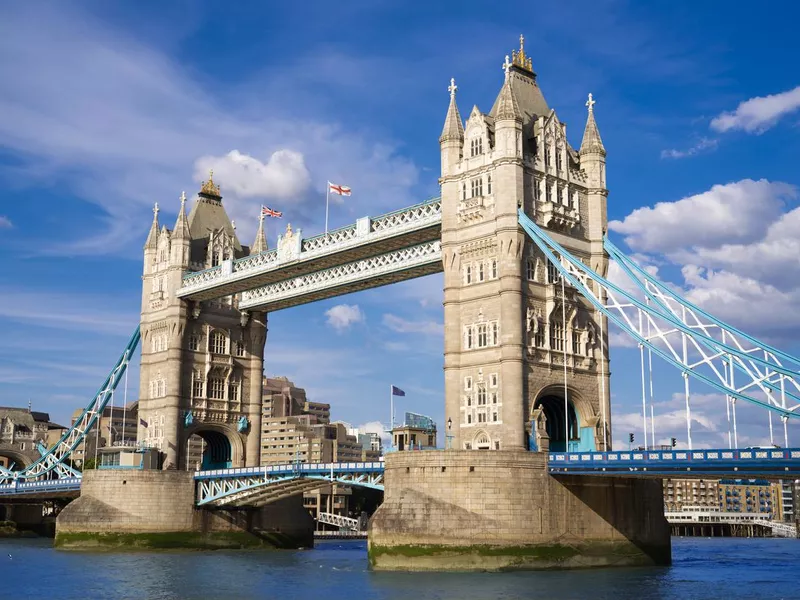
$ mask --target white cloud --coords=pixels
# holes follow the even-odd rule
[[[294,64],[271,80],[260,73],[253,79],[214,87],[148,43],[78,10],[66,10],[60,3],[10,6],[0,21],[0,55],[16,57],[13,61],[0,61],[0,79],[15,83],[0,88],[0,133],[5,147],[20,157],[25,184],[34,185],[41,179],[51,186],[55,183],[101,209],[101,216],[75,227],[72,240],[59,235],[31,241],[28,246],[43,254],[99,254],[139,252],[149,224],[149,205],[158,200],[166,212],[177,212],[180,189],[192,190],[193,165],[215,164],[229,214],[238,221],[240,235],[248,242],[257,227],[259,196],[271,187],[277,196],[294,199],[284,215],[310,233],[324,221],[324,210],[309,210],[312,200],[320,206],[326,177],[337,177],[355,189],[344,210],[331,211],[331,227],[417,202],[411,188],[417,184],[419,170],[411,160],[398,154],[396,145],[367,131],[346,129],[323,111],[325,99],[303,92],[319,83],[306,75],[306,65],[316,64],[316,56],[299,56]],[[331,73],[346,65],[348,57],[339,55],[326,66]],[[299,96],[296,102],[271,91],[280,87]]]
[[[444,329],[444,324],[430,320],[407,320],[392,314],[384,314],[383,319],[383,324],[390,329],[398,333],[414,333],[418,334],[439,336],[443,335]]]
[[[51,290],[38,291],[7,288],[0,288],[0,317],[33,326],[57,329],[117,335],[130,335],[139,322],[139,315],[134,303],[118,298],[87,294],[74,294],[55,292]],[[130,313],[117,307],[131,305]]]
[[[667,158],[678,159],[693,156],[703,151],[716,149],[718,145],[718,140],[702,137],[695,145],[685,150],[669,149],[661,151],[661,158]]]
[[[0,215],[0,229],[9,228],[13,227],[11,220],[7,217]]]
[[[341,304],[328,309],[325,313],[329,325],[339,332],[343,332],[353,325],[364,321],[365,317],[358,305],[353,305]]]
[[[303,154],[295,151],[283,149],[274,152],[264,163],[253,157],[234,150],[223,156],[205,156],[195,160],[195,180],[201,181],[207,178],[209,172],[212,168],[217,181],[224,182],[225,188],[222,193],[231,193],[241,198],[255,197],[289,199],[296,198],[306,192],[310,184],[310,177]]]
[[[608,224],[610,229],[624,235],[627,245],[637,251],[668,253],[682,250],[687,247],[710,247],[722,244],[752,242],[763,236],[772,221],[778,218],[787,200],[797,197],[796,187],[784,183],[745,179],[737,182],[714,186],[708,191],[673,202],[661,202],[652,207],[645,207],[634,210],[622,221],[612,221]]]
[[[384,448],[390,446],[391,442],[391,434],[386,431],[386,426],[379,421],[371,421],[357,426],[361,433],[377,433],[380,437]]]
[[[721,113],[711,121],[711,129],[720,132],[726,132],[732,130],[742,130],[748,133],[760,134],[772,127],[784,116],[800,109],[800,85],[791,90],[777,94],[752,98],[739,104],[734,111]]]

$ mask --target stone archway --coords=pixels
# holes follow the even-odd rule
[[[15,449],[0,447],[0,466],[7,469],[11,466],[11,470],[16,471],[22,470],[34,462],[35,459],[26,452]]]
[[[241,434],[237,432],[234,426],[225,424],[210,424],[198,423],[186,429],[183,451],[185,464],[188,471],[197,469],[206,470],[240,467],[244,465],[244,444]]]
[[[475,435],[473,439],[473,443],[472,448],[478,450],[488,450],[492,449],[492,442],[490,437],[486,431],[480,429]]]
[[[567,387],[567,403],[565,415],[565,397],[563,385],[553,384],[540,389],[531,406],[531,419],[534,423],[531,434],[548,439],[548,450],[552,452],[577,451],[595,451],[595,431],[597,420],[590,405],[572,387]],[[537,444],[537,449],[544,449],[541,444]]]

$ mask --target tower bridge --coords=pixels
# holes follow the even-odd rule
[[[58,517],[64,532],[92,531],[94,514],[133,495],[150,497],[150,505],[132,504],[120,527],[152,528],[180,522],[187,532],[199,526],[195,503],[205,508],[202,527],[244,526],[236,511],[281,506],[262,517],[273,525],[298,507],[290,503],[302,490],[331,481],[385,488],[385,500],[370,524],[370,559],[375,568],[476,568],[473,547],[490,548],[489,568],[667,563],[670,549],[659,478],[680,472],[749,473],[773,476],[798,472],[800,451],[786,449],[781,456],[748,456],[736,450],[691,451],[690,386],[700,382],[724,394],[736,424],[736,402],[747,402],[781,417],[788,447],[788,421],[800,417],[800,361],[714,318],[641,269],[607,239],[606,151],[600,135],[591,94],[580,147],[570,146],[566,126],[546,101],[522,41],[503,65],[503,80],[489,113],[473,106],[465,122],[459,111],[453,79],[440,143],[441,157],[440,197],[307,239],[289,227],[270,250],[261,221],[252,246],[243,245],[225,210],[220,184],[208,176],[188,213],[184,194],[173,229],[160,223],[157,204],[144,250],[141,322],[121,358],[80,419],[53,449],[22,471],[1,473],[4,483],[37,482],[74,477],[62,467],[109,400],[141,338],[139,442],[160,451],[163,471],[147,473],[96,472],[83,478],[81,496]],[[260,466],[261,385],[269,312],[420,276],[443,271],[445,419],[448,423],[447,450],[391,453],[381,465],[308,465],[266,469]],[[689,453],[619,453],[612,450],[608,331],[612,322],[641,346],[681,372],[685,382]],[[187,472],[190,437],[203,437],[207,448],[200,473]],[[630,286],[620,286],[606,279],[609,259],[617,261]],[[557,546],[559,559],[547,554]]]

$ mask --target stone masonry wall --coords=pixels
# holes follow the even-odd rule
[[[258,509],[208,510],[195,507],[195,485],[192,472],[148,470],[93,470],[85,472],[80,496],[61,511],[56,522],[56,545],[60,540],[77,541],[82,545],[103,545],[104,540],[112,540],[113,545],[149,545],[149,537],[171,535],[168,546],[237,547],[248,545],[269,545],[283,547],[313,546],[313,520],[302,505],[302,495],[284,499]]]
[[[527,568],[668,563],[670,554],[669,529],[663,515],[663,502],[660,482],[627,478],[553,477],[547,473],[545,454],[520,451],[498,451],[486,452],[446,450],[392,453],[386,457],[385,501],[371,520],[369,538],[371,563],[376,569],[460,569]]]

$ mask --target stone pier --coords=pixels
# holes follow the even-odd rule
[[[143,470],[95,470],[85,472],[80,496],[61,511],[57,519],[55,545],[62,548],[231,548],[264,547],[289,548],[312,547],[314,522],[302,504],[302,495],[275,502],[259,509],[207,510],[195,507],[195,484],[192,472]]]
[[[385,465],[385,501],[372,518],[369,529],[369,563],[376,570],[489,570],[567,568],[610,566],[669,565],[671,560],[670,529],[664,517],[661,481],[614,477],[549,476],[544,453],[521,451],[476,451],[444,450],[389,453]]]

